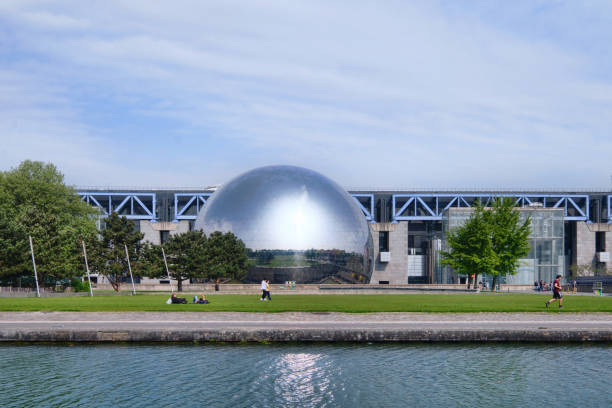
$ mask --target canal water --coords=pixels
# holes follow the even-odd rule
[[[494,407],[501,406],[534,407],[552,406],[559,407],[612,407],[612,347],[599,345],[521,345],[337,344],[331,345],[293,344],[289,345],[194,345],[0,346],[0,407],[7,407],[374,407]]]

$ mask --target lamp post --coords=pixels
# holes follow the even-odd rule
[[[90,297],[93,297],[92,284],[91,286],[90,272],[89,272],[87,256],[86,249],[84,241],[82,241],[83,252],[86,266],[86,269],[89,287]]]
[[[32,239],[30,234],[29,237],[29,241],[31,252],[32,261],[33,265],[34,273],[36,288],[36,297],[40,297],[39,285],[38,283],[36,266],[34,253]]]
[[[131,279],[132,291],[133,295],[135,295],[135,289],[133,277],[131,267],[128,250],[126,244],[124,244],[125,251],[126,253],[126,257],[130,274]]]
[[[173,288],[170,275],[169,276],[169,271],[166,258],[165,253],[163,246],[162,247],[162,253],[165,266],[166,271],[168,276],[169,283],[170,283],[171,291],[173,294]]]

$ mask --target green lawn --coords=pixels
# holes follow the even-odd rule
[[[0,311],[163,311],[218,312],[222,311],[249,312],[336,312],[357,313],[380,312],[542,312],[547,311],[543,304],[551,295],[521,294],[419,294],[397,295],[274,295],[271,302],[260,301],[258,295],[206,295],[211,304],[166,305],[167,295],[151,295],[139,294],[135,296],[112,296],[45,298],[0,298]],[[568,296],[564,298],[564,312],[612,312],[612,297],[576,296]],[[553,304],[548,311],[558,312],[557,304]],[[193,295],[180,294],[190,302]]]

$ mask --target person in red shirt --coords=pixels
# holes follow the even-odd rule
[[[559,301],[559,308],[562,308],[562,296],[561,291],[562,289],[560,281],[562,276],[561,275],[557,275],[555,280],[553,284],[553,298],[549,300],[545,303],[545,304],[548,309],[549,304],[553,302],[558,299]]]

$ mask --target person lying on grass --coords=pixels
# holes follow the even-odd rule
[[[209,302],[203,294],[200,294],[200,299],[195,303],[202,304],[208,304]]]
[[[171,297],[171,303],[174,304],[187,304],[187,300],[186,299],[181,297],[177,297],[176,294],[172,294]]]

